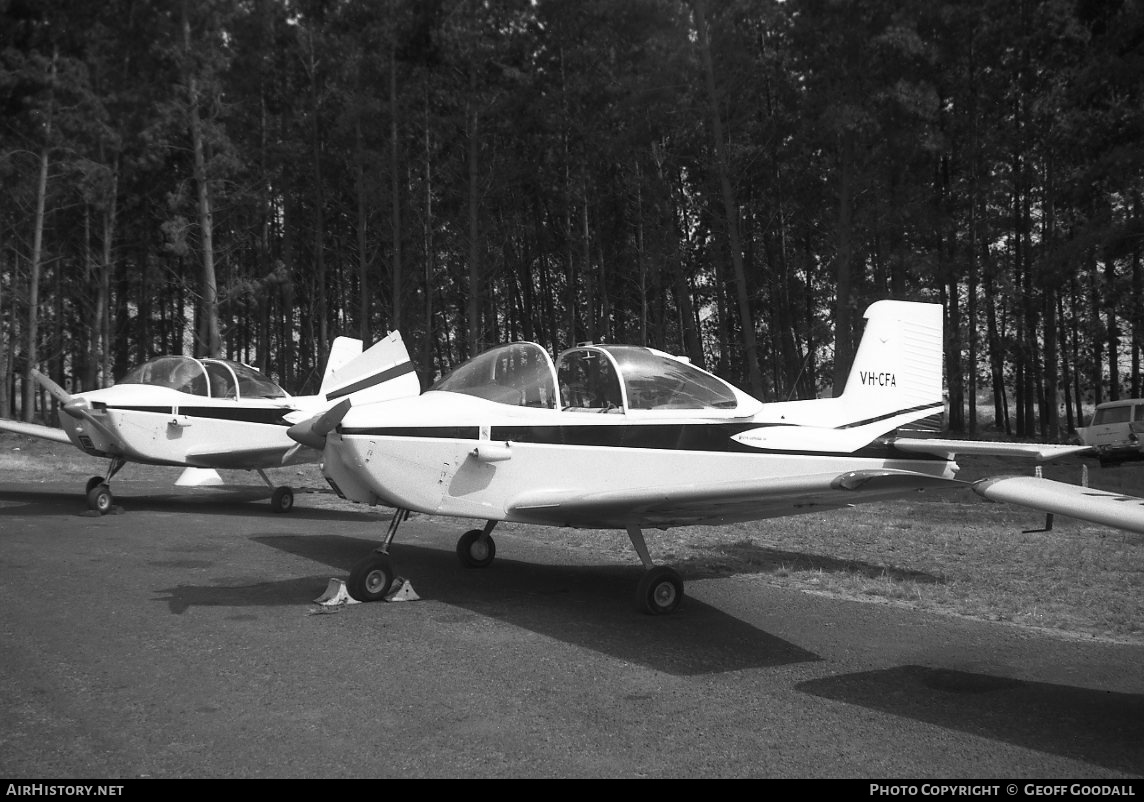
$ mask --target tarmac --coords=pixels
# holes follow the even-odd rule
[[[67,482],[21,483],[5,477],[0,495],[0,777],[62,780],[136,778],[847,778],[931,780],[1087,780],[1106,783],[1144,775],[1144,646],[1059,635],[780,588],[750,574],[690,579],[680,611],[660,618],[639,614],[632,600],[641,569],[637,560],[562,546],[524,526],[497,529],[497,559],[487,569],[463,569],[453,549],[467,522],[418,516],[403,525],[392,551],[396,569],[417,598],[368,604],[320,605],[314,600],[373,548],[385,532],[388,511],[354,507],[322,494],[299,494],[293,512],[275,516],[264,499],[143,482],[117,486],[118,515],[88,516],[79,489]]]

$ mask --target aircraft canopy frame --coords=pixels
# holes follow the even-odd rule
[[[430,389],[437,391],[460,393],[507,405],[573,412],[679,414],[724,417],[754,414],[760,403],[714,375],[695,367],[688,361],[651,348],[626,345],[580,345],[562,352],[555,363],[544,348],[532,342],[519,342],[494,347],[458,366]]]
[[[193,357],[176,355],[156,357],[134,368],[118,381],[116,385],[135,384],[167,388],[191,395],[210,398],[237,400],[247,398],[271,399],[288,397],[286,392],[277,384],[258,371],[244,364],[230,360],[211,358],[198,359]]]

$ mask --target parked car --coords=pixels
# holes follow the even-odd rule
[[[1096,451],[1102,465],[1107,465],[1133,460],[1144,460],[1144,444],[1140,441],[1144,433],[1144,399],[1128,399],[1102,403],[1097,406],[1089,426],[1077,428],[1077,433],[1082,444],[1092,446]]]

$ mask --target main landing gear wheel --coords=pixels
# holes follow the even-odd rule
[[[489,535],[482,540],[483,529],[475,529],[467,532],[459,538],[456,549],[460,562],[467,568],[484,568],[491,564],[495,556],[496,549],[494,540]]]
[[[93,479],[99,479],[99,482],[93,485],[91,481],[88,482],[88,490],[86,496],[89,509],[97,512],[101,515],[108,513],[111,509],[113,505],[113,497],[109,487],[100,477],[93,477]]]
[[[291,489],[285,486],[281,486],[274,489],[271,499],[271,508],[276,513],[287,513],[292,509],[294,502],[294,495]]]
[[[661,615],[671,613],[677,609],[683,598],[683,582],[678,573],[669,567],[661,566],[648,570],[640,580],[637,590],[637,607],[643,612],[653,615]]]
[[[350,574],[346,587],[349,594],[358,601],[365,602],[382,600],[388,594],[395,577],[391,558],[387,553],[375,552],[355,565]]]

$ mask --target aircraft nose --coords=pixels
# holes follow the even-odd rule
[[[81,398],[73,397],[62,405],[63,411],[75,419],[83,419],[91,407],[90,402],[85,398]]]

